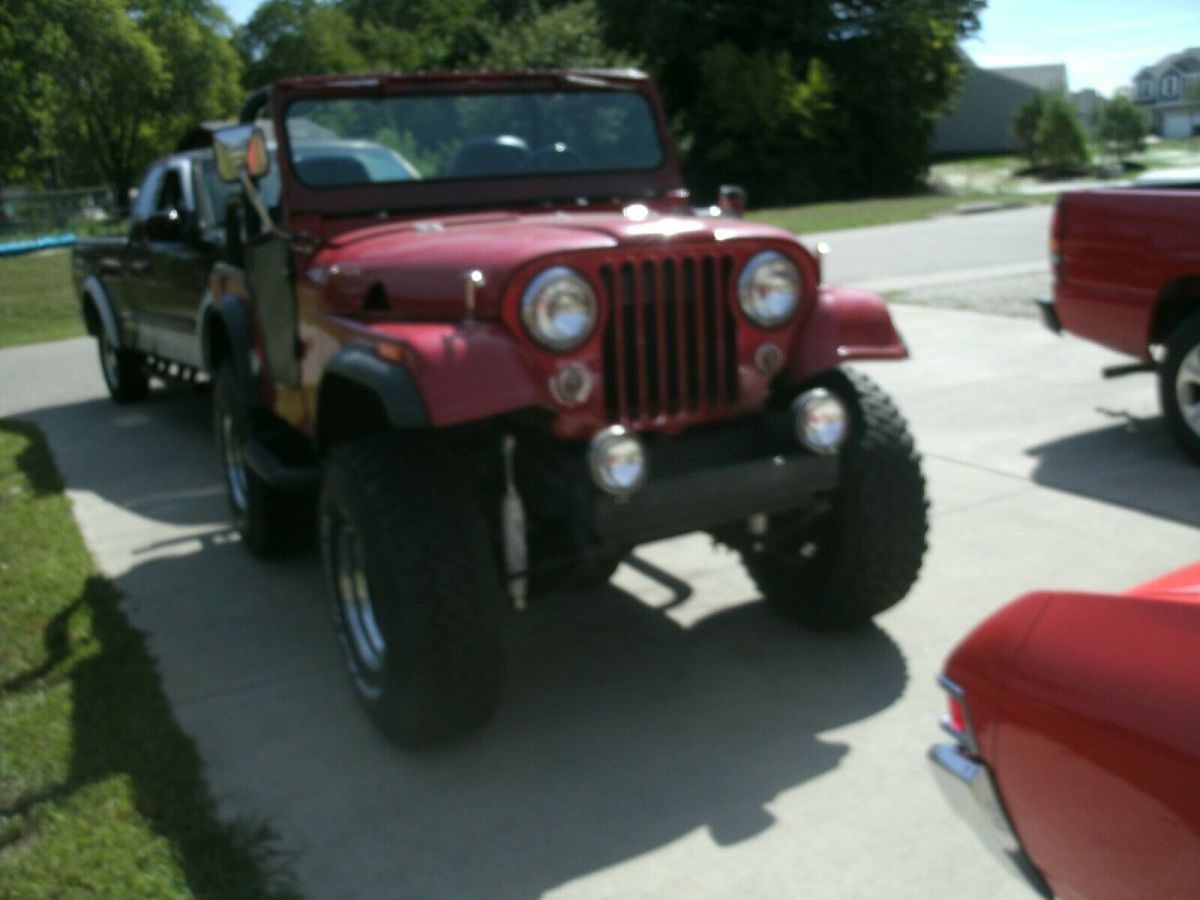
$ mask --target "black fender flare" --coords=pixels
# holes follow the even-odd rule
[[[352,344],[342,348],[327,363],[323,376],[319,396],[323,395],[331,377],[346,381],[369,392],[376,397],[389,424],[396,429],[427,428],[431,423],[418,386],[410,370],[403,365],[386,361],[378,356],[368,346]],[[320,403],[317,416],[321,415]]]
[[[86,307],[89,300],[95,306],[101,329],[107,334],[110,344],[114,347],[121,348],[123,344],[117,312],[104,286],[97,276],[93,274],[87,277],[82,286],[81,303],[85,324],[87,324],[87,318]]]
[[[234,295],[229,295],[216,302],[207,305],[200,324],[201,333],[200,338],[204,368],[212,376],[225,355],[231,360],[237,380],[242,389],[242,395],[251,407],[261,405],[254,362],[254,325],[242,299]],[[222,328],[228,340],[227,353],[221,354],[217,345],[216,327]]]

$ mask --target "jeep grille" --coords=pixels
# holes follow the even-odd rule
[[[668,418],[720,411],[735,404],[738,398],[736,321],[729,305],[733,261],[729,256],[698,254],[665,258],[642,258],[618,264],[604,264],[599,270],[610,313],[604,336],[604,377],[606,413],[610,421],[647,425]]]

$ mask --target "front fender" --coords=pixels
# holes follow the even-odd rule
[[[789,372],[793,380],[801,381],[845,363],[857,360],[895,360],[907,358],[907,349],[893,323],[885,302],[877,293],[859,289],[822,287],[818,295],[817,306],[808,322],[798,335],[789,356]]]
[[[475,323],[413,323],[378,325],[370,329],[377,340],[376,352],[381,359],[400,362],[416,393],[416,404],[397,398],[393,401],[381,395],[386,409],[396,403],[399,410],[423,409],[429,426],[442,427],[484,419],[532,406],[551,406],[553,401],[544,378],[540,377],[533,361],[500,324],[479,322]],[[389,383],[394,393],[402,378],[384,375],[376,366],[359,366],[360,373],[374,368],[376,381]]]

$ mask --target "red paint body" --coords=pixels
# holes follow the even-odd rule
[[[385,359],[405,365],[414,376],[432,424],[438,428],[536,406],[552,410],[555,436],[580,441],[615,421],[640,430],[678,433],[696,425],[750,414],[761,409],[773,385],[797,383],[845,362],[863,359],[901,359],[907,354],[881,298],[872,293],[821,288],[817,263],[793,234],[732,218],[693,215],[653,84],[639,73],[586,73],[405,75],[352,79],[329,77],[289,79],[273,84],[268,104],[277,135],[284,136],[287,104],[300,97],[471,90],[587,89],[587,78],[643,94],[653,108],[666,152],[655,171],[577,174],[537,174],[462,182],[413,182],[330,189],[305,186],[296,178],[285,141],[278,152],[283,227],[305,239],[292,244],[302,358],[300,392],[266,389],[277,415],[312,436],[316,430],[318,388],[329,358],[349,341],[369,343]],[[717,317],[718,342],[734,334],[733,352],[716,359],[715,381],[737,385],[683,409],[659,410],[647,395],[652,386],[665,394],[667,374],[617,364],[622,383],[608,388],[635,399],[616,408],[605,392],[604,341],[612,328],[636,341],[631,352],[645,357],[645,340],[685,341],[639,319],[622,325],[613,319],[611,286],[624,266],[658,274],[711,267],[716,308],[730,311],[728,318]],[[532,341],[519,318],[520,296],[534,275],[553,265],[571,266],[590,280],[599,302],[598,325],[584,345],[567,352],[550,352]],[[782,327],[764,331],[741,313],[736,297],[736,276],[751,255],[773,249],[790,257],[802,274],[804,299],[800,313]],[[567,362],[583,366],[597,386],[584,403],[566,405],[553,397],[549,379]],[[766,342],[782,350],[782,372],[763,373],[755,364],[755,352]],[[469,320],[463,276],[473,269],[484,274]],[[364,303],[372,290],[387,298],[383,309]],[[611,199],[548,201],[553,197],[606,197]],[[384,223],[371,210],[390,209]],[[637,316],[653,315],[638,301]],[[711,362],[702,357],[694,362],[697,370]]]
[[[1150,344],[1160,342],[1167,336],[1156,328],[1164,304],[1187,279],[1200,279],[1200,192],[1115,189],[1064,193],[1059,202],[1051,245],[1061,260],[1056,264],[1055,307],[1064,330],[1138,358],[1149,359]],[[1185,292],[1193,310],[1200,308],[1200,293],[1193,289]]]
[[[950,656],[945,673],[962,688],[983,761],[988,764],[1024,850],[1060,898],[1188,898],[1200,896],[1200,568],[1200,563],[1118,595],[1042,591],[1020,598],[979,625]]]

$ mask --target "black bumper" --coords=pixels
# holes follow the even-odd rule
[[[818,456],[802,448],[792,435],[790,414],[776,414],[731,427],[648,442],[649,475],[645,486],[631,497],[620,500],[593,489],[589,491],[588,518],[593,536],[604,544],[629,545],[705,529],[743,519],[755,513],[775,513],[803,507],[819,496],[831,494],[838,484],[839,462],[836,456]]]

